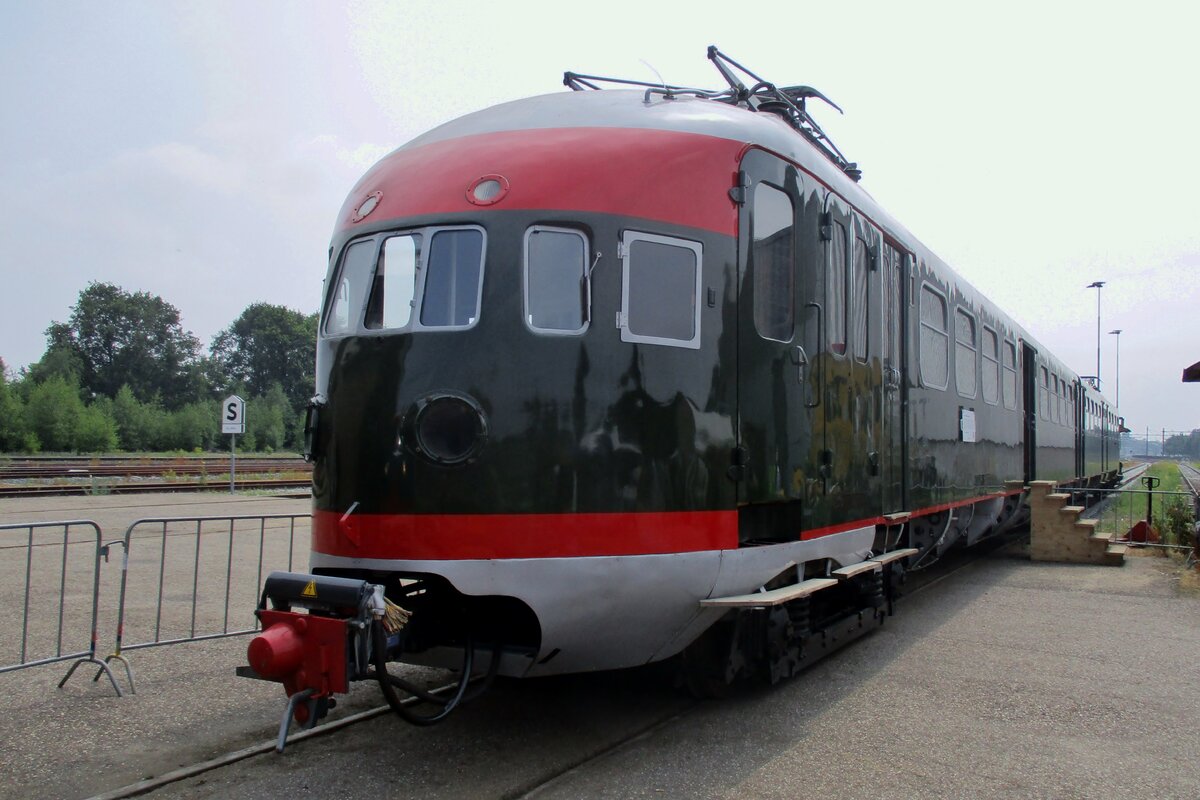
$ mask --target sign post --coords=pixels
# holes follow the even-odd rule
[[[222,433],[231,435],[230,488],[230,492],[234,494],[235,484],[235,475],[236,453],[235,446],[237,434],[245,434],[245,402],[240,396],[232,395],[223,400],[221,406],[221,413]]]

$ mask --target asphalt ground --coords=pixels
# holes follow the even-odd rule
[[[674,691],[661,671],[641,670],[530,681],[504,681],[437,728],[412,728],[390,714],[289,746],[287,752],[251,758],[159,789],[151,797],[537,798],[626,797],[766,798],[823,795],[850,797],[1193,798],[1200,796],[1200,700],[1194,675],[1200,660],[1200,598],[1179,592],[1169,562],[1155,557],[1130,558],[1122,568],[1041,564],[993,552],[903,600],[883,628],[781,685],[743,690],[724,700],[696,703]],[[282,693],[274,684],[231,678],[247,643],[245,637],[135,651],[138,694],[117,699],[110,688],[78,675],[61,690],[54,688],[66,664],[1,674],[0,797],[86,797],[272,738],[282,709]],[[340,717],[379,703],[376,687],[362,685],[332,713]],[[140,514],[153,499],[138,497],[84,516]],[[208,497],[199,506],[173,505],[178,514],[232,513]],[[10,502],[0,509],[0,522],[20,513]],[[238,514],[258,503],[289,502],[236,500]]]

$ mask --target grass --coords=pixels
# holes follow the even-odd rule
[[[1122,492],[1101,515],[1099,529],[1106,531],[1115,531],[1119,537],[1124,536],[1135,523],[1146,518],[1147,498],[1144,486],[1139,479],[1129,488],[1133,491]],[[1174,462],[1163,461],[1152,464],[1143,477],[1150,476],[1159,478],[1161,482],[1155,487],[1154,492],[1179,492],[1186,491],[1178,468]],[[1152,518],[1154,527],[1161,531],[1166,530],[1166,508],[1168,503],[1184,500],[1190,512],[1191,501],[1176,495],[1155,494],[1153,498]]]

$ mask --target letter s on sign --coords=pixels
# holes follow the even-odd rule
[[[226,409],[227,413],[225,419],[231,422],[236,421],[238,416],[236,403],[231,402],[227,404]]]

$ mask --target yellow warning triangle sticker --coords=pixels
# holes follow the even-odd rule
[[[315,580],[310,580],[306,585],[301,594],[304,597],[316,598],[317,596],[316,585]]]

